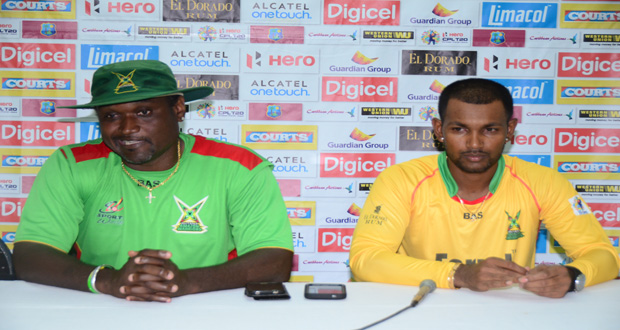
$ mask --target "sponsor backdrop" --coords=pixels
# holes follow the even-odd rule
[[[471,77],[487,77],[507,86],[514,97],[519,124],[515,137],[507,144],[506,153],[552,168],[566,175],[587,202],[619,250],[620,222],[620,1],[487,1],[307,0],[303,1],[191,0],[0,0],[0,155],[0,229],[3,241],[11,247],[21,211],[38,170],[56,147],[99,137],[99,128],[91,110],[66,110],[57,107],[89,101],[92,73],[101,65],[131,59],[158,59],[172,66],[180,88],[208,85],[216,89],[210,100],[191,104],[182,131],[251,147],[271,161],[287,204],[296,254],[292,281],[345,281],[350,279],[348,250],[360,210],[376,176],[390,165],[437,152],[441,146],[433,138],[430,121],[437,116],[437,99],[444,86],[456,80]],[[537,248],[538,263],[567,263],[562,247],[541,227]]]

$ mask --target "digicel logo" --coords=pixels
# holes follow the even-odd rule
[[[353,234],[355,228],[319,228],[319,239],[318,252],[349,252]]]
[[[560,66],[558,70],[558,77],[593,77],[616,78],[620,75],[620,58],[617,53],[567,53],[559,52],[559,58]]]
[[[366,1],[336,0],[325,0],[324,19],[324,24],[353,25],[400,25],[400,1]]]
[[[0,145],[7,146],[62,146],[73,142],[74,138],[72,132],[73,123],[47,122],[11,121],[0,121],[0,135],[1,133]]]
[[[26,198],[12,198],[4,197],[0,199],[0,222],[11,222],[18,223],[21,216],[22,208],[25,203]]]
[[[325,153],[320,155],[320,177],[376,177],[385,169],[395,163],[395,154],[391,153]]]
[[[0,68],[26,68],[31,69],[35,68],[44,69],[75,69],[75,63],[74,59],[75,49],[75,44],[64,44],[38,43],[34,44],[22,43],[0,43]]]
[[[397,97],[398,81],[396,77],[391,78],[375,77],[323,77],[322,84],[322,101],[345,102],[397,102]]]
[[[616,203],[589,203],[590,208],[597,219],[603,227],[620,227],[620,204]]]
[[[596,129],[576,128],[572,129],[564,128],[559,128],[555,130],[555,152],[588,152],[611,153],[620,153],[620,129]]]

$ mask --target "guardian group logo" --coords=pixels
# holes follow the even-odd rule
[[[482,27],[486,27],[497,28],[501,27],[510,28],[557,28],[557,13],[558,9],[557,4],[551,3],[534,3],[484,2],[482,10]]]

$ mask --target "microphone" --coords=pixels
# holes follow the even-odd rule
[[[419,287],[419,291],[418,292],[413,299],[410,306],[414,307],[428,294],[432,292],[436,289],[436,284],[433,280],[429,279],[425,279],[427,280],[422,281]]]

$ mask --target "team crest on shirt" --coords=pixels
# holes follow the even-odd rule
[[[199,234],[203,233],[207,231],[208,227],[203,224],[200,218],[199,213],[201,209],[205,203],[208,197],[207,196],[195,204],[191,206],[189,206],[178,198],[179,197],[174,196],[175,201],[181,212],[181,215],[178,221],[172,226],[174,232],[179,233]]]
[[[575,195],[575,196],[571,198],[568,200],[571,205],[572,208],[575,215],[580,216],[578,215],[583,215],[591,213],[591,211],[584,201],[583,200],[579,195]]]
[[[512,217],[506,210],[505,212],[508,217],[508,221],[510,222],[507,233],[506,238],[506,240],[515,240],[525,236],[524,235],[521,231],[521,229],[519,223],[520,211],[517,213],[515,217]]]

